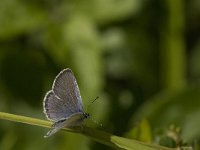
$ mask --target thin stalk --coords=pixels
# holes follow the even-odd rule
[[[121,137],[113,135],[109,133],[91,128],[83,126],[84,127],[77,127],[72,129],[66,128],[62,129],[70,132],[71,132],[83,134],[98,142],[113,148],[118,149],[137,150],[181,150],[178,148],[169,148],[157,145],[149,144],[142,142],[134,140]],[[51,122],[39,119],[28,117],[17,115],[1,112],[0,113],[0,119],[23,123],[33,125],[50,128],[52,124]],[[188,147],[183,150],[192,150],[190,149],[192,148]]]
[[[184,0],[166,0],[164,4],[167,4],[165,5],[166,7],[167,15],[163,17],[163,28],[161,32],[161,71],[162,81],[161,83],[164,89],[170,89],[172,90],[183,87],[186,83],[186,54],[184,38],[185,26],[184,4]]]

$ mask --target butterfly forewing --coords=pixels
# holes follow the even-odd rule
[[[66,99],[66,100],[71,107],[74,112],[82,112],[82,101],[79,89],[75,78],[71,69],[65,69],[59,73],[54,82],[52,89],[57,96],[62,99]]]

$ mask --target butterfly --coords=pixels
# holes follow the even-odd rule
[[[43,102],[43,108],[47,118],[48,119],[53,122],[52,129],[43,137],[48,137],[54,134],[64,127],[80,126],[84,120],[90,117],[90,115],[89,114],[84,112],[83,109],[82,100],[77,82],[73,73],[71,69],[67,68],[61,71],[56,77],[53,83],[52,90],[48,91],[45,96]]]

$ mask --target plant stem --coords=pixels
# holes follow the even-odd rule
[[[77,133],[81,133],[92,138],[94,140],[103,144],[114,148],[118,148],[119,149],[116,145],[111,142],[110,141],[111,134],[105,133],[107,132],[98,131],[94,129],[92,129],[88,127],[77,127],[72,129],[66,128],[64,128],[62,129],[71,132]],[[17,122],[33,125],[44,127],[51,128],[52,123],[49,121],[47,121],[39,119],[17,115],[7,113],[3,112],[0,112],[0,119],[2,119]]]
[[[85,135],[89,137],[98,142],[113,148],[118,149],[137,150],[179,150],[179,148],[169,148],[157,145],[149,144],[142,142],[134,140],[116,136],[102,131],[87,127],[83,126],[84,127],[78,127],[71,129],[67,128],[63,128],[63,130],[66,130],[70,132],[80,133]],[[2,119],[17,122],[44,127],[50,128],[52,124],[51,122],[39,119],[17,115],[1,112],[0,113],[0,119]],[[190,148],[186,148],[183,150],[191,150]]]
[[[185,24],[184,7],[184,1],[180,0],[172,1],[174,0],[166,0],[166,4],[167,14],[164,24],[164,27],[161,32],[161,64],[162,85],[164,89],[167,89],[172,90],[183,87],[186,83],[186,53],[184,39]]]
[[[0,119],[8,120],[11,121],[23,123],[27,124],[40,126],[42,127],[46,127],[50,128],[52,123],[51,122],[39,119],[35,119],[35,118],[28,117],[17,115],[7,113],[3,112],[0,112]]]

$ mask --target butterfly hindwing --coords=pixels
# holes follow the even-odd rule
[[[68,114],[73,114],[73,110],[69,107],[68,102],[63,100],[56,96],[52,90],[48,92],[47,93],[44,99],[44,113],[46,114],[47,118],[55,122],[59,121],[60,120],[64,119],[68,117]]]

